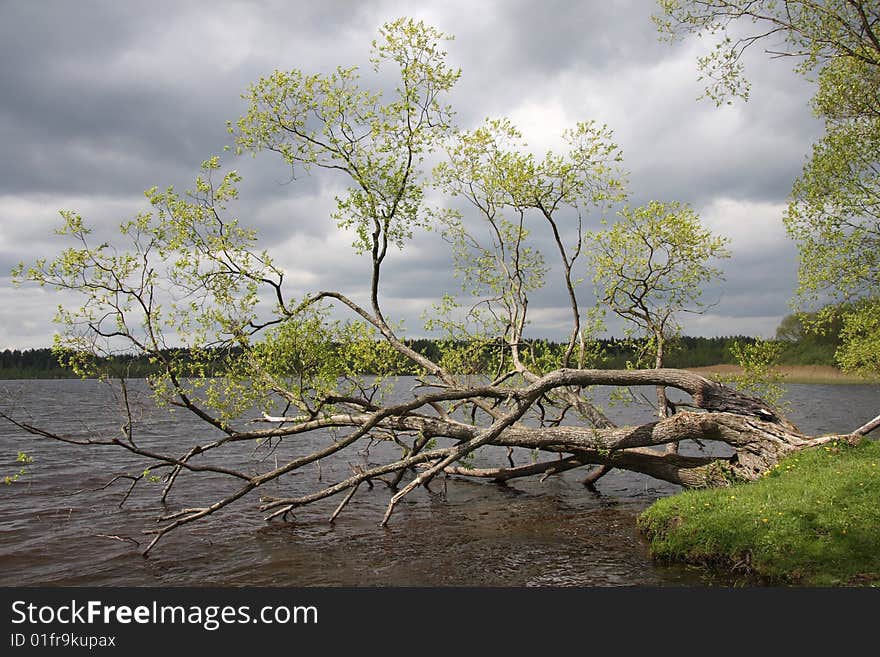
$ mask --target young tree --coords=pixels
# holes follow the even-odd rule
[[[708,306],[702,301],[702,285],[722,278],[722,271],[712,264],[713,260],[729,257],[726,238],[714,236],[702,226],[696,213],[686,205],[653,201],[641,208],[626,208],[619,213],[619,219],[607,229],[587,235],[593,280],[600,303],[610,311],[626,321],[625,334],[640,340],[639,359],[647,358],[656,369],[664,367],[668,345],[681,333],[678,318],[682,313],[704,313]],[[661,418],[668,416],[669,404],[664,386],[657,386],[658,414]]]
[[[162,504],[181,492],[180,478],[224,477],[232,490],[201,506],[184,505],[161,516],[146,554],[168,533],[218,513],[310,465],[341,456],[376,441],[401,448],[352,467],[352,471],[303,495],[265,494],[259,500],[266,519],[285,518],[298,507],[343,494],[332,521],[365,485],[384,480],[392,490],[382,524],[405,495],[440,475],[454,474],[500,481],[594,465],[629,469],[689,487],[756,479],[788,452],[835,439],[806,437],[765,403],[688,372],[668,369],[634,370],[589,369],[587,335],[574,272],[582,253],[583,220],[620,196],[619,154],[606,129],[584,122],[567,133],[568,151],[538,159],[523,151],[514,128],[503,121],[452,137],[451,109],[444,100],[460,74],[445,64],[442,33],[417,21],[402,19],[383,26],[373,48],[375,66],[394,66],[400,81],[390,98],[363,88],[356,69],[342,69],[325,76],[276,71],[250,88],[248,112],[229,127],[241,152],[275,151],[297,175],[318,167],[338,173],[350,183],[333,216],[341,227],[355,229],[355,249],[366,257],[370,285],[365,304],[339,291],[316,291],[296,300],[287,295],[283,272],[257,244],[255,233],[228,214],[237,194],[235,171],[220,176],[218,160],[209,159],[191,192],[148,190],[151,209],[122,226],[120,245],[94,244],[84,219],[65,211],[62,233],[75,243],[58,256],[19,270],[19,278],[81,294],[82,306],[59,310],[56,349],[79,374],[101,376],[117,390],[124,411],[118,435],[61,434],[0,413],[26,431],[45,438],[126,450],[141,462],[112,480],[130,482],[123,501],[141,481],[162,478]],[[479,296],[468,318],[478,337],[496,347],[493,358],[466,364],[455,339],[434,360],[413,349],[381,309],[382,264],[420,228],[442,223],[454,248],[465,284]],[[561,284],[571,303],[572,338],[556,360],[525,340],[530,295],[546,284],[545,260],[529,237],[535,229],[547,230],[561,264]],[[158,402],[188,409],[205,427],[188,445],[147,435],[131,408],[125,374],[109,356],[134,354],[148,357],[159,372],[148,380]],[[639,426],[615,427],[588,399],[593,385],[674,387],[691,395],[694,409]],[[475,208],[489,239],[476,239],[474,226],[452,213],[429,209],[424,202],[428,179],[420,164],[447,143],[449,160],[436,171],[439,188],[466,198]],[[213,458],[243,445],[276,445],[306,437],[313,439],[286,462]],[[487,444],[548,456],[544,459],[475,469],[465,459]],[[735,451],[731,457],[687,457],[650,448],[687,439],[727,442]],[[404,367],[418,374],[417,386],[406,396],[390,399],[385,381]],[[693,299],[693,286],[708,274],[671,277],[665,299]],[[666,255],[702,266],[683,241]],[[331,320],[331,305],[348,312],[349,320]],[[467,322],[450,314],[443,327]]]
[[[447,236],[453,247],[464,293],[481,299],[465,314],[478,331],[456,334],[468,340],[494,340],[499,332],[506,348],[498,365],[499,375],[508,369],[534,383],[544,371],[575,365],[580,369],[597,356],[588,349],[595,318],[584,310],[577,290],[576,265],[583,259],[584,221],[591,212],[603,213],[612,204],[625,198],[624,175],[619,166],[622,157],[607,128],[591,122],[579,124],[561,135],[569,150],[560,154],[549,152],[540,160],[527,151],[520,132],[507,119],[489,120],[473,131],[459,133],[448,149],[448,159],[435,169],[438,186],[452,197],[463,197],[477,213],[481,228],[487,229],[487,239],[478,237],[457,211],[446,216]],[[529,293],[545,286],[547,270],[543,255],[531,244],[529,227],[547,229],[551,235],[571,313],[571,333],[563,354],[557,359],[549,358],[525,340]],[[572,393],[568,398],[586,418],[597,427],[612,427],[610,421],[581,395]],[[459,304],[450,299],[440,317]],[[487,324],[479,318],[486,312],[495,324]],[[456,325],[446,321],[443,325],[448,330]]]
[[[690,33],[721,35],[713,51],[698,62],[709,82],[706,93],[718,102],[727,101],[733,96],[748,97],[748,83],[740,60],[746,49],[759,41],[770,45],[769,55],[796,58],[798,72],[815,76],[818,89],[811,104],[817,116],[824,120],[826,134],[814,147],[800,178],[795,182],[785,218],[786,228],[800,248],[799,290],[794,304],[805,313],[825,307],[817,316],[821,323],[836,314],[835,305],[846,308],[843,318],[842,344],[837,353],[838,364],[847,369],[876,374],[880,371],[880,323],[877,319],[880,314],[880,5],[866,0],[659,0],[663,14],[656,19],[662,32],[673,39]]]

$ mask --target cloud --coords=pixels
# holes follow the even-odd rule
[[[781,208],[820,127],[808,110],[811,86],[791,72],[789,63],[770,61],[759,51],[747,53],[753,86],[751,102],[722,108],[694,100],[701,93],[694,62],[702,46],[697,40],[671,45],[658,42],[650,17],[653,4],[632,0],[591,3],[513,1],[409,3],[402,0],[261,2],[218,1],[209,5],[162,0],[145,5],[106,1],[58,2],[6,3],[0,30],[0,137],[4,145],[0,181],[0,277],[19,260],[52,255],[61,245],[52,235],[59,208],[77,209],[104,237],[146,205],[141,191],[153,185],[189,188],[201,162],[231,142],[224,125],[245,109],[240,94],[254,81],[276,68],[326,72],[338,65],[359,65],[366,81],[373,80],[368,46],[381,22],[411,14],[457,37],[446,46],[450,62],[464,71],[453,95],[459,125],[470,129],[487,116],[511,116],[535,151],[559,147],[559,135],[577,121],[593,119],[610,125],[623,151],[634,205],[652,199],[685,201],[694,205],[712,228],[735,239],[725,281],[709,287],[706,298],[719,299],[711,314],[685,321],[687,330],[703,334],[762,331],[786,312],[795,278],[796,252],[781,228]],[[339,233],[330,217],[334,198],[347,184],[340,176],[319,173],[291,180],[289,168],[268,153],[254,159],[224,154],[223,162],[244,174],[240,199],[228,211],[258,230],[263,242],[288,272],[292,295],[309,289],[338,289],[365,296],[370,262],[352,253],[350,235]],[[413,333],[421,326],[420,311],[445,292],[457,291],[446,246],[435,234],[419,235],[407,251],[390,253],[384,274],[386,313],[403,318]],[[51,293],[12,288],[8,278],[0,278],[6,311],[0,323],[0,348],[49,344],[53,332],[49,320],[59,299]],[[566,298],[552,271],[546,289],[534,296],[532,332],[562,339],[568,333]],[[556,257],[546,236],[535,236],[550,261]],[[389,90],[386,74],[375,81]]]

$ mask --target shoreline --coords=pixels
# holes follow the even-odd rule
[[[865,439],[855,446],[841,440],[789,454],[759,480],[737,483],[729,487],[686,490],[658,500],[639,516],[638,526],[650,544],[651,555],[662,562],[695,565],[711,577],[717,577],[723,587],[730,578],[738,585],[849,587],[875,587],[880,585],[880,558],[875,548],[880,538],[880,516],[876,502],[880,487],[880,441]]]
[[[772,368],[770,372],[780,377],[780,383],[829,384],[849,384],[880,385],[880,378],[870,378],[844,372],[832,366],[818,365],[780,365]],[[725,364],[716,364],[718,365],[682,368],[714,380],[740,375],[744,372],[739,365]]]

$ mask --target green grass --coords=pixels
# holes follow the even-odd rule
[[[659,560],[700,564],[752,583],[756,579],[765,583],[822,586],[880,585],[880,442],[865,440],[854,448],[842,442],[802,451],[787,458],[762,480],[722,489],[694,490],[659,500],[640,516],[638,523],[650,540],[652,554]]]

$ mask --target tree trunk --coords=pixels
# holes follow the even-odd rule
[[[662,419],[669,416],[669,405],[666,387],[662,385],[656,386],[657,406],[657,411],[658,417]],[[664,351],[665,343],[662,331],[656,334],[657,347],[655,359],[655,369],[659,369],[663,368],[665,355]],[[677,441],[666,445],[665,450],[667,454],[678,454],[679,444]]]

